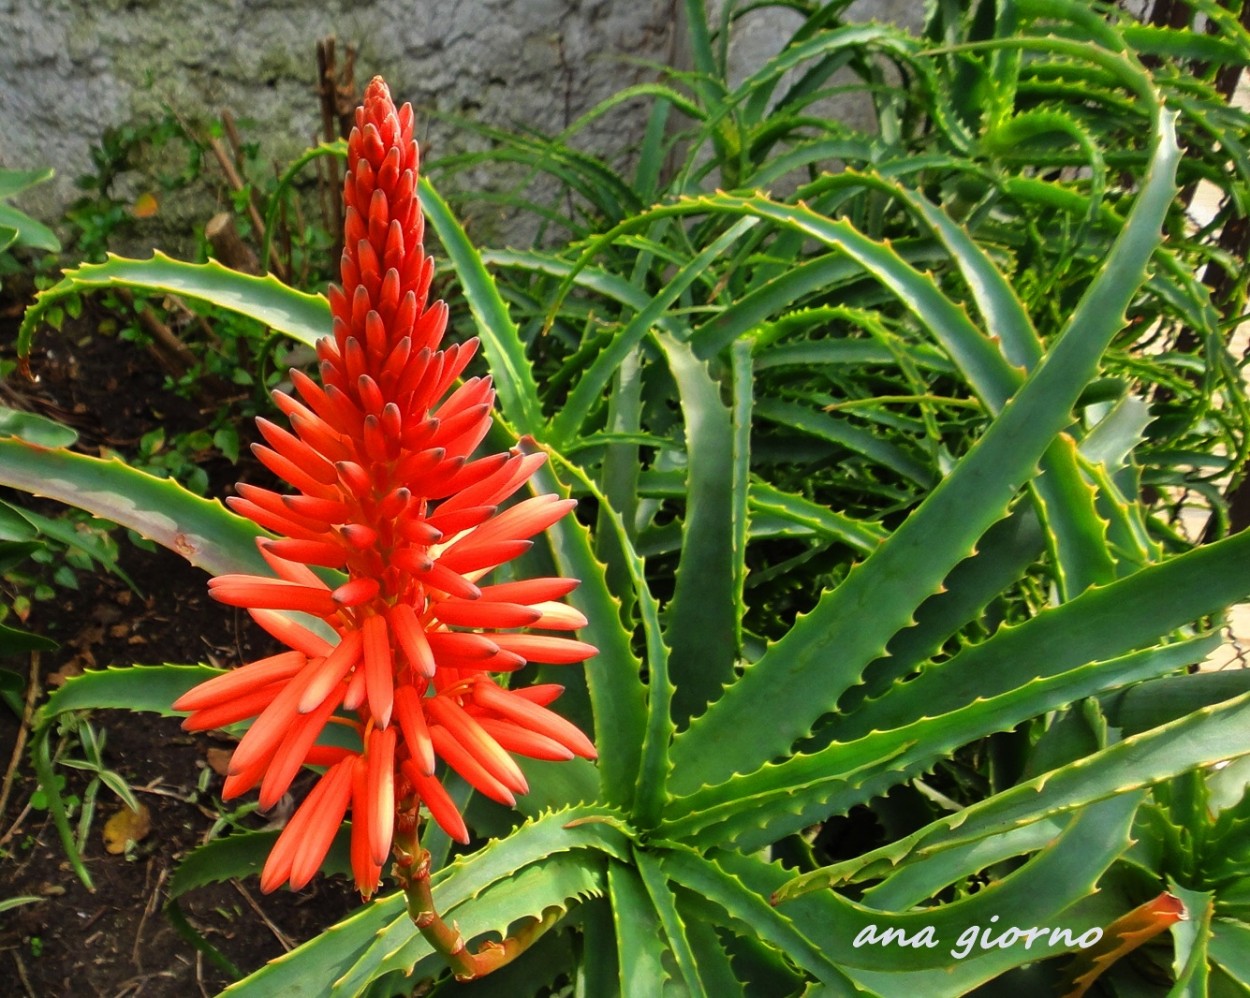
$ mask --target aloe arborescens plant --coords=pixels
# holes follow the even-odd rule
[[[1033,180],[1028,190],[1094,226],[1107,251],[1060,320],[995,238],[993,204],[971,214],[961,185],[939,206],[914,163],[814,180],[801,204],[750,192],[700,194],[629,211],[567,254],[496,254],[496,260],[557,279],[556,309],[570,290],[601,300],[555,389],[535,379],[532,359],[549,345],[518,332],[499,286],[441,198],[425,183],[421,201],[456,274],[499,391],[494,441],[522,439],[548,463],[523,467],[537,496],[573,494],[596,505],[596,539],[572,516],[555,519],[513,563],[542,578],[580,578],[557,619],[576,622],[597,653],[569,677],[561,711],[593,734],[599,760],[518,760],[529,793],[515,801],[524,821],[484,800],[495,788],[451,750],[442,789],[463,815],[470,843],[453,855],[446,829],[428,828],[429,876],[416,907],[456,920],[466,941],[502,935],[513,966],[481,986],[512,994],[551,985],[591,994],[964,994],[990,981],[1062,980],[1047,957],[1078,950],[1067,978],[1075,992],[1128,950],[1118,930],[1163,929],[1176,904],[1143,905],[1167,886],[1201,917],[1174,935],[1174,979],[1193,989],[1241,978],[1238,943],[1249,932],[1232,841],[1245,779],[1204,777],[1202,793],[1180,793],[1209,764],[1250,756],[1250,696],[1184,673],[1219,641],[1214,617],[1250,590],[1250,534],[1168,555],[1136,478],[1144,408],[1129,380],[1102,380],[1104,355],[1145,293],[1206,305],[1164,236],[1180,162],[1175,115],[1112,27],[1090,40],[1008,35],[962,51],[1020,53],[1039,91],[1059,64],[1142,118],[1141,170],[1109,216],[1061,180]],[[421,634],[529,626],[525,598],[431,573],[444,542],[420,524],[458,507],[412,508],[414,556],[385,584],[353,539],[378,523],[311,515],[321,502],[419,502],[417,481],[353,481],[349,465],[387,464],[386,398],[371,407],[346,336],[369,349],[371,302],[301,296],[266,280],[161,258],[80,267],[31,310],[29,324],[64,291],[128,282],[231,303],[312,344],[339,318],[358,331],[335,339],[326,389],[295,376],[311,415],[332,427],[330,399],[354,390],[350,453],[328,454],[302,497],[261,499],[286,537],[260,544],[278,567],[305,558],[320,569],[296,580],[217,584],[261,610],[311,609],[341,636],[339,657],[321,644],[298,652],[336,665],[347,721],[410,752],[396,785],[421,790],[423,738],[403,730],[397,689],[389,725],[384,677],[431,681],[420,706],[466,750],[484,745],[461,717],[432,704],[447,693],[389,617],[402,573],[425,594]],[[254,524],[129,469],[14,438],[0,440],[4,482],[82,504],[146,531],[219,575],[265,573]],[[231,995],[411,993],[415,978],[438,977],[454,939],[412,928],[412,890],[378,897],[338,926],[229,988]],[[826,506],[761,460],[767,422],[846,448],[862,486],[910,511],[864,521]],[[760,546],[800,538],[857,552],[823,590],[805,577],[803,614],[769,621],[764,637],[747,627],[747,571]],[[933,410],[902,419],[882,405],[871,432],[777,374],[801,365],[834,383],[858,363],[856,389],[879,377],[910,379],[927,389],[889,403],[927,405],[941,392],[978,414],[974,433],[933,432]],[[44,707],[45,726],[60,710],[124,700],[159,711],[206,676],[201,666],[96,673],[71,682]],[[175,889],[242,869],[252,837],[232,836],[193,856]],[[867,848],[832,849],[808,830],[869,808],[887,831]],[[842,54],[857,35],[818,20],[769,70]],[[1231,817],[1209,822],[1200,864],[1187,864],[1174,829],[1209,793]],[[469,529],[486,561],[442,565],[465,574],[504,560],[488,524],[529,516],[506,511]],[[297,434],[270,438],[296,464],[320,425],[284,400]],[[489,659],[531,646],[478,633],[446,642]],[[896,242],[865,231],[886,205],[907,218],[915,235]],[[503,688],[476,678],[454,706],[473,720]],[[832,321],[854,321],[876,338],[786,338]],[[635,285],[595,261],[624,247],[645,278]],[[562,500],[530,499],[514,508],[547,524]],[[330,770],[323,796],[354,794],[344,770]],[[366,816],[366,887],[381,860]],[[719,109],[719,142],[733,148],[733,108]],[[329,741],[306,758],[341,765]],[[621,317],[600,331],[595,314]]]

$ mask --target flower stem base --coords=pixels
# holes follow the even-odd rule
[[[398,844],[393,873],[406,896],[409,915],[417,928],[434,950],[442,954],[458,981],[470,981],[484,976],[508,964],[522,954],[557,922],[561,909],[554,907],[546,909],[541,917],[531,919],[514,934],[499,942],[485,941],[475,952],[469,949],[455,922],[448,924],[438,913],[435,907],[430,882],[431,855],[416,842],[414,837],[411,851]]]

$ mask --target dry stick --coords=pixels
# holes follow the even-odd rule
[[[232,879],[231,883],[242,896],[254,912],[270,930],[285,951],[289,952],[294,948],[295,944],[266,914],[238,879]]]
[[[253,275],[258,274],[260,269],[256,254],[242,239],[238,232],[233,215],[229,212],[221,212],[211,218],[204,228],[205,237],[212,248],[213,257],[230,268]]]
[[[29,998],[39,998],[33,988],[24,965],[17,950],[13,949],[12,955],[17,968],[18,975]]]
[[[229,185],[236,191],[244,191],[247,186],[234,164],[229,154],[220,140],[212,136],[209,140],[209,146],[223,172]],[[257,236],[263,240],[265,231],[264,222],[256,205],[249,196],[247,210]],[[285,267],[271,244],[268,263],[279,278],[285,280],[287,276]]]
[[[211,998],[204,981],[203,968],[204,957],[203,952],[197,949],[195,959],[195,976],[196,982],[201,994],[202,998]]]
[[[139,974],[143,976],[144,972],[140,952],[143,933],[146,922],[159,906],[161,889],[168,875],[168,867],[162,866],[161,870],[156,882],[149,895],[148,901],[143,912],[136,930],[132,951],[132,962]]]
[[[346,47],[346,56],[343,68],[337,75],[337,112],[339,124],[339,137],[347,139],[355,122],[355,109],[360,102],[355,83],[354,70],[357,52],[355,47],[349,43]]]
[[[234,155],[234,161],[238,170],[242,172],[244,163],[243,144],[232,112],[228,109],[223,109],[221,118],[226,135]]]
[[[182,377],[196,362],[195,356],[170,328],[155,315],[149,307],[141,304],[136,306],[134,298],[127,288],[116,288],[115,293],[120,300],[134,308],[136,317],[143,328],[153,339],[152,352],[163,368],[175,378]]]
[[[292,242],[292,229],[287,214],[288,199],[284,197],[279,204],[277,216],[278,233],[283,245],[283,256],[293,274],[295,267]],[[294,204],[297,231],[304,233],[303,219],[300,211],[298,198],[290,198],[290,203]],[[308,262],[308,254],[305,252],[297,285],[304,286],[307,278]],[[278,162],[274,160],[273,165],[275,179],[281,180],[282,170]]]
[[[4,814],[12,789],[16,772],[27,737],[34,711],[34,705],[40,693],[39,677],[41,657],[37,650],[30,653],[27,690],[22,715],[11,758],[7,767],[0,792],[0,815]]]
[[[223,108],[221,114],[221,118],[232,153],[234,157],[234,161],[239,177],[242,178],[245,158],[243,152],[243,144],[232,113],[229,108]],[[250,214],[255,218],[260,216],[260,210],[255,189],[249,186],[246,191]],[[258,235],[263,236],[264,232],[263,227],[258,230]]]
[[[34,711],[34,706],[40,692],[39,676],[40,656],[39,651],[31,651],[27,689],[23,712],[12,754],[0,788],[0,817],[4,814],[14,784],[16,773],[25,745]],[[0,846],[7,842],[17,825],[14,825],[0,842]]]

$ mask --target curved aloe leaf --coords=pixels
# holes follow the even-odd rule
[[[212,575],[232,573],[270,574],[254,543],[262,532],[255,524],[228,511],[220,502],[201,498],[171,480],[158,478],[132,468],[118,459],[99,459],[62,450],[40,447],[15,438],[0,438],[0,484],[35,495],[53,498],[129,528],[175,552]]]
[[[543,422],[537,387],[522,341],[493,280],[485,268],[481,257],[446,204],[425,178],[419,182],[422,206],[459,279],[482,340],[486,356],[494,376],[496,389],[505,418],[524,433],[538,434]]]
[[[1146,568],[1108,586],[1091,589],[1067,603],[1048,608],[1021,624],[1001,626],[989,639],[961,651],[942,665],[926,668],[914,680],[896,683],[889,691],[838,720],[838,731],[848,737],[898,726],[941,711],[1005,693],[1018,684],[1082,664],[1119,655],[1152,642],[1206,614],[1216,613],[1250,594],[1250,573],[1245,570],[1250,553],[1250,534],[1243,533]]]
[[[182,295],[210,303],[256,320],[310,346],[331,332],[329,304],[323,296],[303,293],[284,284],[272,276],[256,277],[238,272],[213,261],[195,264],[176,260],[156,251],[150,260],[133,260],[112,255],[102,264],[85,264],[67,271],[59,283],[39,294],[26,313],[19,330],[17,348],[19,356],[28,356],[33,335],[49,308],[68,296],[105,287],[133,287],[151,291]]]
[[[663,963],[666,955],[663,927],[638,871],[632,864],[609,863],[608,886],[617,947],[618,993],[622,995],[633,994],[662,995],[668,975]]]
[[[383,959],[394,957],[409,946],[408,954],[417,954],[424,940],[415,930],[406,911],[404,894],[398,893],[374,901],[320,935],[227,989],[225,995],[263,998],[300,996],[323,991],[328,982],[339,982],[363,971],[369,977]],[[580,805],[544,815],[433,874],[435,900],[440,912],[450,913],[466,927],[466,915],[479,906],[456,910],[493,886],[507,881],[516,873],[548,857],[574,851],[590,849],[620,858],[628,856],[629,843],[614,825],[597,819],[610,818],[613,813],[599,806]],[[476,918],[491,919],[489,905],[482,905]]]
[[[740,220],[682,267],[641,311],[637,313],[613,339],[610,345],[598,355],[573,388],[565,404],[551,422],[551,437],[558,445],[572,440],[603,395],[617,368],[628,354],[637,346],[666,311],[694,282],[705,276],[708,265],[719,256],[732,248],[742,235],[757,223],[757,219],[747,217]],[[572,284],[575,271],[565,277],[565,284]],[[631,221],[631,225],[647,215],[642,215]]]
[[[505,880],[497,881],[463,904],[442,908],[468,941],[486,935],[506,937],[510,923],[549,916],[554,908],[562,914],[581,901],[605,894],[604,869],[607,860],[603,855],[581,850],[554,856],[539,864],[531,864]],[[371,981],[396,970],[409,977],[422,972],[437,976],[445,967],[442,955],[435,953],[405,913],[395,927],[402,929],[408,940],[400,946],[389,950],[370,949],[344,974],[333,982],[328,993],[329,998],[356,998]],[[391,944],[395,933],[389,931],[385,939]]]
[[[569,516],[555,523],[544,536],[563,575],[581,580],[581,584],[568,599],[585,614],[590,625],[581,632],[600,652],[585,663],[584,670],[594,712],[602,799],[626,807],[632,803],[641,766],[647,721],[644,686],[641,680],[642,664],[631,646],[631,633],[621,624],[619,599],[608,589],[605,576],[606,566],[595,557],[587,529]],[[560,484],[549,467],[543,466],[533,477],[535,489],[567,495],[567,489]],[[659,641],[658,628],[652,628],[651,642]],[[566,463],[566,470],[575,474],[577,469]]]
[[[93,670],[70,678],[40,706],[38,726],[49,724],[59,714],[69,711],[109,708],[158,713],[163,716],[181,716],[169,706],[181,695],[195,686],[221,674],[223,670],[205,665],[167,665],[112,667],[103,670]]]
[[[982,838],[1145,787],[1193,769],[1250,754],[1250,693],[1227,702],[1201,709],[1177,721],[1125,739],[1073,763],[1017,785],[941,819],[900,840],[852,859],[794,879],[779,896],[788,898],[853,878],[864,879],[888,875],[901,863],[912,858],[922,858]]]
[[[748,851],[866,801],[889,785],[919,774],[961,746],[994,732],[1009,730],[1029,718],[1083,698],[1176,670],[1215,645],[1210,638],[1127,655],[1112,661],[1092,663],[1055,676],[1019,679],[1017,686],[943,712],[941,707],[905,726],[877,730],[856,739],[835,743],[812,754],[799,754],[669,804],[670,823],[661,832],[702,844],[727,843]]]
[[[721,400],[719,386],[689,346],[662,332],[655,335],[675,380],[685,423],[687,506],[682,528],[682,545],[675,592],[667,610],[666,631],[670,648],[670,674],[676,687],[672,706],[674,723],[681,725],[696,711],[702,711],[732,677],[735,658],[736,611],[733,533],[734,438],[730,411]]]

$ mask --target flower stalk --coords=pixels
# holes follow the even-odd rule
[[[417,825],[414,821],[402,822],[396,833],[393,875],[406,896],[407,910],[414,924],[432,948],[443,956],[458,981],[470,981],[484,976],[508,964],[521,955],[558,921],[560,908],[548,907],[539,918],[530,919],[515,933],[499,942],[487,940],[475,951],[469,949],[456,923],[449,924],[439,915],[434,901],[430,879],[432,857],[419,843],[416,832]]]

